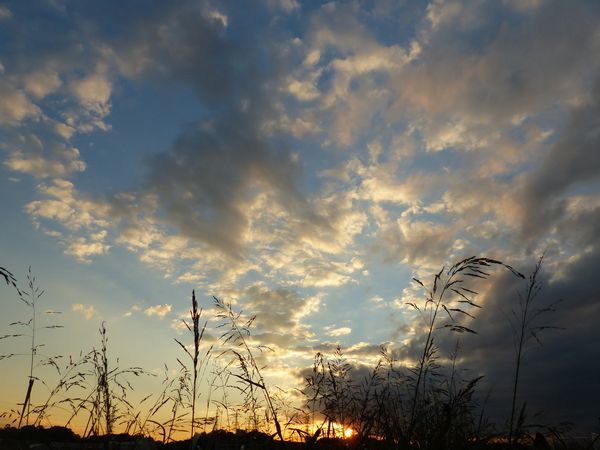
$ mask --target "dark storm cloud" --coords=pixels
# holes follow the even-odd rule
[[[571,188],[575,189],[584,186],[586,182],[598,181],[600,177],[600,83],[597,83],[589,97],[583,100],[583,104],[573,110],[569,119],[557,142],[553,146],[545,157],[542,163],[529,180],[526,187],[524,233],[539,234],[540,230],[545,230],[565,214],[565,201],[564,196]]]
[[[560,274],[551,272],[551,261],[549,257],[540,279],[543,284],[543,289],[532,305],[534,311],[557,302],[556,311],[543,314],[531,325],[560,327],[564,329],[550,329],[539,334],[542,346],[534,339],[529,339],[524,356],[519,387],[519,402],[527,401],[530,423],[553,425],[566,421],[573,422],[578,430],[591,430],[596,427],[600,411],[600,391],[595,388],[600,367],[600,329],[597,325],[600,317],[600,286],[597,281],[597,268],[600,263],[600,256],[597,251],[600,240],[600,234],[597,225],[600,221],[600,210],[579,216],[578,229],[594,230],[587,236],[594,238],[587,243],[596,251],[583,254],[571,264],[566,265]],[[480,390],[482,397],[489,388],[491,396],[486,410],[500,427],[509,416],[515,365],[515,333],[509,322],[513,310],[518,311],[519,295],[524,296],[527,282],[506,273],[493,276],[484,307],[476,312],[477,318],[467,324],[479,333],[474,336],[468,335],[461,339],[463,360],[461,367],[469,371],[464,373],[471,377],[485,375]],[[451,352],[456,336],[439,334],[438,343],[444,356]],[[544,413],[535,418],[537,412]]]

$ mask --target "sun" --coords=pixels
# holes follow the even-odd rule
[[[344,437],[348,439],[349,438],[351,438],[354,434],[354,430],[350,428],[346,428],[344,431]]]

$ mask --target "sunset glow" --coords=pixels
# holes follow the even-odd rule
[[[144,425],[156,422],[159,433],[171,417],[183,417],[179,439],[195,431],[257,429],[272,435],[293,416],[286,433],[301,441],[312,438],[325,421],[344,423],[334,434],[361,442],[365,428],[375,440],[391,429],[422,431],[418,408],[440,407],[422,417],[441,417],[442,405],[469,405],[468,417],[479,417],[482,407],[500,432],[513,437],[520,408],[543,424],[574,423],[573,432],[598,432],[600,341],[600,2],[596,0],[410,0],[402,1],[200,0],[148,1],[0,0],[0,423],[68,424],[82,434],[91,421],[67,401],[99,392],[98,352],[105,347],[113,385],[132,386],[116,397],[124,417],[143,417],[126,406],[166,401]],[[360,425],[359,407],[377,408],[385,418],[384,400],[409,417],[371,426]],[[86,372],[80,385],[51,397],[67,370]],[[31,390],[31,406],[53,401],[23,419],[20,407]],[[451,397],[471,385],[472,403]],[[446,288],[442,287],[460,262],[468,261]],[[192,291],[198,314],[194,330]],[[195,362],[197,387],[191,390]],[[438,391],[431,379],[445,381]],[[124,418],[114,430],[126,429]]]

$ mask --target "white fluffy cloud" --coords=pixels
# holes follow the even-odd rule
[[[29,48],[17,61],[7,53],[0,66],[0,124],[7,137],[0,145],[5,170],[38,178],[36,191],[24,203],[37,228],[58,241],[66,253],[85,263],[108,254],[114,247],[123,247],[171,281],[233,299],[240,308],[257,315],[255,343],[271,343],[294,357],[307,358],[318,338],[353,340],[362,331],[346,316],[330,328],[313,327],[316,312],[336,309],[349,316],[364,303],[369,314],[406,313],[403,302],[420,295],[397,279],[428,273],[446,263],[481,251],[523,262],[546,246],[562,261],[552,266],[561,282],[574,273],[569,268],[597,254],[595,221],[598,208],[598,90],[593,88],[600,72],[599,9],[593,2],[523,1],[333,2],[308,8],[295,1],[267,1],[267,13],[277,18],[267,25],[240,27],[240,12],[223,5],[222,11],[198,2],[157,3],[134,17],[122,16],[122,31],[108,37],[94,26],[74,26],[74,33],[55,32],[55,51]],[[101,141],[127,153],[131,145],[119,123],[137,95],[158,96],[172,90],[190,96],[194,118],[165,117],[146,128],[160,146],[144,158],[141,180],[89,166],[103,154],[91,144]],[[406,345],[419,341],[419,328],[395,316],[381,320],[398,331],[393,336]],[[352,346],[354,357],[377,355],[376,343]],[[171,304],[146,307],[145,315],[163,318],[171,312]],[[104,179],[126,189],[83,188]],[[3,26],[12,27],[14,15],[6,7],[0,8]],[[74,311],[88,314],[89,307],[80,304]],[[335,347],[329,341],[321,346],[328,351]],[[276,370],[288,369],[282,358]],[[81,23],[95,24],[96,16]],[[117,104],[120,115],[110,116]]]
[[[55,69],[47,68],[27,74],[24,79],[24,89],[37,99],[42,99],[59,88],[62,84],[59,74]]]
[[[162,319],[163,318],[170,313],[172,309],[172,305],[168,304],[160,304],[152,306],[145,308],[143,313],[150,317],[154,316],[158,317]]]
[[[352,331],[353,330],[349,327],[341,327],[337,328],[333,328],[327,331],[327,335],[333,337],[337,337],[349,335]]]
[[[41,109],[31,101],[24,92],[20,90],[14,85],[7,81],[2,79],[0,73],[0,96],[3,100],[0,103],[0,124],[17,125],[27,119],[35,119],[41,115]]]
[[[86,164],[81,160],[79,150],[76,148],[59,145],[50,151],[53,157],[45,158],[43,152],[34,152],[26,153],[20,150],[13,151],[4,163],[8,168],[16,172],[25,173],[37,178],[59,177],[64,177],[73,173],[82,172],[86,169]]]
[[[92,305],[86,305],[79,303],[75,304],[72,304],[72,311],[80,314],[87,320],[89,320],[93,318],[97,313],[96,308]]]

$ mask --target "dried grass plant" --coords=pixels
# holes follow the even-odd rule
[[[206,368],[212,352],[213,346],[208,347],[202,358],[200,358],[200,350],[201,344],[208,322],[206,321],[200,327],[200,319],[202,315],[202,308],[199,308],[194,291],[192,291],[192,306],[190,312],[190,321],[182,320],[183,323],[192,336],[192,345],[190,349],[179,340],[174,338],[175,342],[180,346],[191,361],[191,368],[189,372],[192,378],[191,395],[191,417],[190,438],[194,437],[197,419],[196,416],[196,405],[198,394],[198,384],[202,367]],[[182,362],[181,366],[186,366]]]
[[[242,317],[242,311],[234,312],[231,303],[225,302],[213,296],[215,306],[217,310],[217,318],[221,321],[220,328],[224,329],[221,338],[222,344],[232,346],[220,355],[233,354],[232,362],[236,362],[241,374],[231,374],[243,383],[240,389],[246,396],[247,402],[252,408],[255,429],[258,429],[258,419],[256,415],[257,403],[255,394],[257,390],[262,393],[266,404],[265,416],[270,418],[274,424],[276,430],[275,434],[281,441],[285,441],[281,424],[278,418],[278,412],[268,387],[265,382],[262,372],[247,339],[250,335],[250,329],[255,319],[255,315],[245,320]],[[256,348],[261,352],[269,347],[261,345]]]

